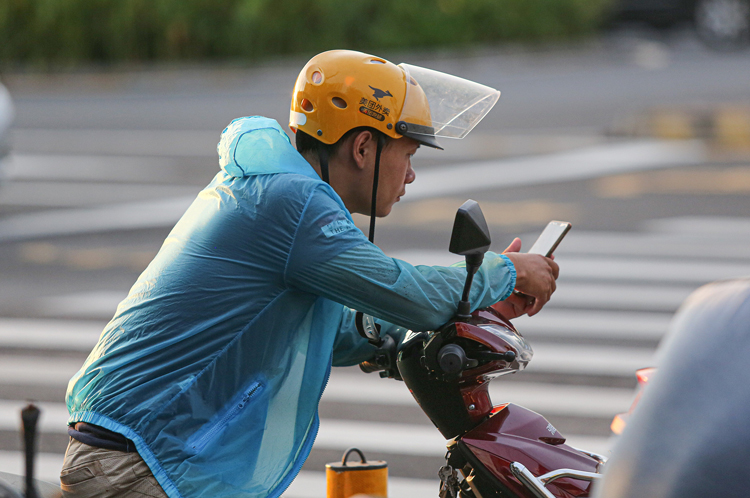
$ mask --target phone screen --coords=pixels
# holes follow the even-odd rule
[[[550,221],[528,252],[534,254],[540,254],[547,257],[551,256],[554,251],[567,232],[571,229],[571,223],[558,221]]]

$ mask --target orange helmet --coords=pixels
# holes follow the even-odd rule
[[[395,140],[408,133],[402,123],[400,132],[398,126],[402,116],[407,92],[407,76],[402,68],[379,57],[349,50],[332,50],[313,57],[301,71],[295,85],[291,105],[290,126],[294,131],[298,129],[326,144],[334,144],[348,131],[358,127],[367,126],[378,130]],[[432,124],[429,105],[423,91],[417,85],[413,90],[413,109],[409,116],[412,124],[430,128]],[[426,137],[415,138],[421,142],[437,148],[433,132]]]
[[[499,92],[491,88],[460,78],[435,71],[405,64],[396,65],[379,57],[349,50],[334,50],[315,55],[298,75],[291,102],[290,126],[294,131],[301,130],[325,144],[334,144],[349,130],[363,126],[371,127],[394,139],[407,136],[431,147],[440,148],[436,140],[437,136],[462,138],[481,120],[497,101]]]

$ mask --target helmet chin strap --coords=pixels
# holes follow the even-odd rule
[[[374,243],[374,238],[377,207],[377,195],[379,176],[380,159],[382,151],[385,146],[385,135],[378,134],[373,180],[370,217],[369,242]],[[355,317],[355,324],[357,329],[361,336],[367,339],[372,344],[379,346],[382,344],[383,340],[379,337],[380,325],[373,322],[370,316],[366,321],[364,312],[357,311]]]
[[[377,196],[379,177],[379,171],[381,154],[385,144],[385,138],[383,134],[378,134],[373,180],[371,205],[370,218],[369,241],[374,244],[374,237],[376,217],[377,207]]]

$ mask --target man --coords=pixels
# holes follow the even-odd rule
[[[429,330],[452,318],[464,284],[464,268],[418,267],[387,257],[353,225],[350,212],[386,216],[415,177],[409,160],[421,144],[436,147],[440,130],[464,136],[493,106],[498,92],[478,84],[412,66],[396,66],[380,58],[349,51],[331,51],[315,56],[300,73],[293,96],[290,125],[295,132],[299,153],[275,121],[259,117],[235,119],[223,132],[218,148],[222,170],[189,208],[117,310],[82,369],[70,381],[67,397],[71,440],[61,477],[65,496],[278,497],[294,479],[310,451],[318,429],[317,406],[332,366],[352,365],[372,357],[373,347],[355,331],[356,310],[378,317],[383,331],[400,339],[406,329]],[[537,255],[488,253],[472,287],[471,302],[475,308],[507,299],[514,287],[535,299],[528,304],[514,296],[505,303],[507,313],[538,312],[554,290],[558,266],[552,261]]]

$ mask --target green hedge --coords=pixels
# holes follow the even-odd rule
[[[5,64],[75,64],[83,62],[102,62],[252,58],[295,53],[313,53],[332,48],[346,48],[366,50],[464,46],[508,41],[541,41],[570,38],[589,33],[597,27],[606,0],[176,0],[0,0],[0,60]]]

